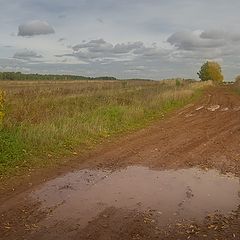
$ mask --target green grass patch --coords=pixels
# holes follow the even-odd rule
[[[8,93],[6,115],[3,128],[0,131],[0,175],[5,176],[9,174],[13,174],[17,170],[22,170],[34,167],[46,167],[52,164],[56,164],[61,163],[61,160],[56,161],[57,157],[70,156],[76,151],[81,152],[107,138],[145,127],[150,123],[164,117],[168,112],[181,107],[201,96],[203,86],[199,83],[191,83],[187,84],[183,82],[179,85],[171,82],[168,83],[154,83],[144,86],[137,84],[130,87],[121,85],[116,88],[109,86],[103,87],[89,91],[89,89],[76,92],[75,87],[72,91],[64,89],[59,93],[53,85],[46,89],[38,88],[33,91],[26,88],[23,96],[21,92],[12,89]]]
[[[26,146],[24,142],[21,134],[19,130],[17,129],[3,129],[1,130],[0,131],[0,174],[3,174],[10,169],[15,168],[20,162],[23,166],[23,162],[26,156]]]

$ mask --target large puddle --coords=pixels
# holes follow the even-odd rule
[[[48,182],[41,188],[31,194],[31,197],[40,201],[43,209],[52,209],[47,221],[69,220],[73,220],[77,222],[79,226],[83,227],[105,209],[109,207],[123,208],[129,210],[146,211],[150,210],[156,213],[163,224],[182,219],[193,219],[197,221],[202,221],[207,214],[217,212],[221,214],[226,214],[237,208],[240,202],[240,189],[239,178],[229,175],[222,175],[217,171],[213,170],[205,171],[195,168],[189,169],[161,171],[152,170],[145,167],[133,166],[125,169],[113,172],[105,171],[82,170],[77,172],[71,173]]]

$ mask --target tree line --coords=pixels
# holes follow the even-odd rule
[[[118,80],[114,77],[109,76],[95,77],[89,77],[74,75],[68,75],[46,74],[29,74],[18,72],[0,72],[0,80],[13,80],[11,81],[20,80],[24,81],[37,80],[89,80]],[[211,61],[206,61],[201,67],[200,71],[197,73],[199,77],[202,81],[212,80],[219,83],[223,82],[224,78],[222,72],[221,67],[217,62]],[[240,78],[239,75],[238,78]]]
[[[118,80],[114,77],[105,76],[101,77],[89,77],[74,75],[64,75],[46,74],[27,74],[19,72],[0,72],[0,80],[8,80],[12,81],[19,80],[25,81],[36,80]]]

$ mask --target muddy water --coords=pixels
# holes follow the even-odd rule
[[[49,226],[50,223],[61,221],[77,223],[79,227],[84,227],[89,221],[93,219],[105,209],[109,207],[122,208],[130,210],[135,210],[143,212],[151,210],[158,216],[160,223],[165,224],[174,221],[184,219],[193,219],[199,221],[203,220],[206,215],[210,213],[218,212],[222,214],[226,214],[237,208],[240,202],[240,189],[239,178],[229,175],[222,175],[218,172],[213,170],[205,171],[195,168],[189,169],[162,171],[153,170],[143,167],[133,166],[122,170],[112,172],[108,171],[83,170],[66,175],[48,182],[41,188],[31,194],[31,198],[36,199],[42,203],[42,209],[50,209],[51,214],[41,223]]]

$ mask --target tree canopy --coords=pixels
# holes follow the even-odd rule
[[[205,81],[212,80],[216,82],[222,82],[224,78],[222,74],[221,66],[216,62],[212,62],[208,61],[202,65],[200,71],[197,73],[199,77],[202,81]]]

